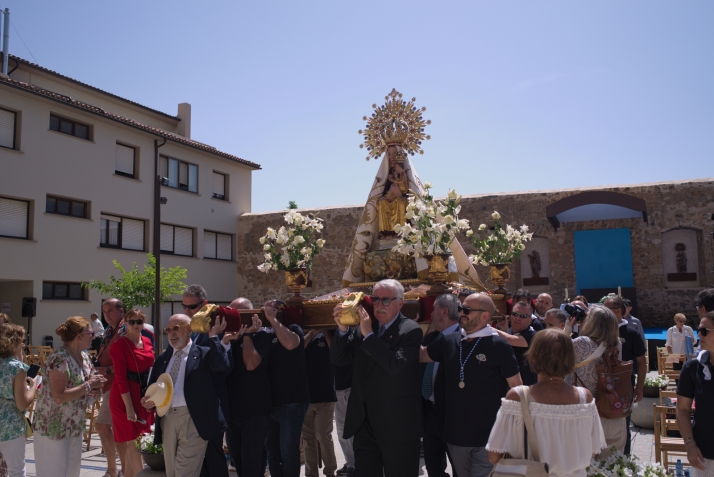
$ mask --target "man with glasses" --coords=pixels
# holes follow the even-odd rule
[[[179,314],[170,317],[164,330],[168,337],[168,347],[156,360],[148,384],[155,383],[161,374],[168,373],[173,380],[173,395],[171,407],[165,416],[156,419],[154,444],[163,444],[167,477],[195,477],[201,470],[209,441],[222,440],[226,427],[226,418],[221,409],[212,379],[216,373],[229,373],[231,368],[230,342],[238,337],[239,333],[225,333],[222,339],[218,338],[226,326],[225,320],[218,316],[208,335],[207,346],[199,346],[191,340],[190,319],[187,315]],[[155,403],[145,397],[141,400],[145,408],[154,409]],[[222,464],[227,467],[225,457]]]
[[[499,336],[505,340],[513,349],[519,365],[521,378],[524,384],[529,386],[537,383],[537,375],[531,371],[526,359],[525,355],[536,332],[531,325],[534,320],[531,307],[525,302],[517,302],[513,306],[510,316],[511,320],[511,334],[496,330]]]
[[[485,448],[503,398],[511,387],[522,384],[517,361],[512,348],[488,324],[495,312],[494,303],[488,295],[476,293],[469,296],[459,308],[461,332],[441,336],[426,347],[421,347],[420,362],[440,362],[439,370],[443,369],[446,410],[443,434],[443,439],[447,442],[455,473],[460,476],[485,477],[489,475],[493,467],[488,458],[488,453]]]
[[[620,340],[622,344],[621,361],[634,361],[632,381],[634,388],[634,402],[642,401],[644,384],[647,371],[646,361],[645,356],[646,352],[645,343],[636,328],[623,319],[626,309],[624,301],[620,297],[616,296],[605,296],[604,306],[612,311],[615,315],[618,321]],[[627,416],[627,440],[624,451],[626,455],[630,454],[631,443],[630,416]],[[635,373],[637,376],[637,381],[635,385]]]
[[[354,437],[353,445],[357,475],[393,477],[397,476],[412,477],[419,474],[419,442],[423,431],[421,417],[421,397],[422,377],[419,372],[419,352],[423,334],[418,324],[404,316],[400,311],[403,305],[404,288],[397,280],[388,279],[378,282],[374,287],[372,297],[373,319],[361,305],[357,310],[361,324],[352,330],[340,322],[342,306],[338,304],[334,310],[334,318],[339,328],[330,350],[332,363],[339,366],[354,364],[351,393],[349,398],[344,429],[344,438]]]
[[[108,325],[104,333],[95,361],[95,369],[106,378],[102,389],[103,395],[100,409],[95,421],[95,426],[101,442],[104,453],[107,459],[107,468],[106,477],[117,477],[118,471],[116,464],[116,446],[112,426],[112,417],[110,409],[110,390],[114,379],[113,368],[113,363],[110,353],[111,347],[117,339],[125,334],[125,326],[124,319],[125,309],[122,301],[116,298],[108,298],[102,304],[102,312]],[[120,455],[121,467],[124,468],[123,455]]]

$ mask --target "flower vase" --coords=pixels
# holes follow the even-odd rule
[[[429,296],[438,296],[450,292],[450,288],[444,285],[449,276],[448,265],[451,254],[437,254],[435,255],[425,255],[424,258],[428,265],[428,282],[431,286],[431,287],[428,293]]]
[[[497,310],[497,314],[506,315],[507,313],[507,306],[506,299],[508,294],[508,290],[504,286],[510,277],[510,270],[507,264],[490,264],[490,280],[495,284],[497,288],[491,292],[491,297]]]
[[[149,453],[141,452],[141,455],[144,461],[152,470],[157,471],[161,471],[165,470],[164,453]]]
[[[296,268],[285,271],[285,276],[287,288],[295,294],[286,301],[287,304],[292,305],[300,304],[307,299],[301,295],[301,290],[307,286],[308,280],[308,268]]]

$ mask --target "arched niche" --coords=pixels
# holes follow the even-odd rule
[[[670,288],[691,288],[700,286],[699,253],[699,247],[698,230],[685,228],[678,228],[662,233],[662,250],[665,287]]]
[[[535,292],[541,292],[550,290],[549,275],[550,275],[549,256],[549,240],[545,237],[534,236],[531,241],[527,242],[525,250],[521,253],[520,260],[521,277],[523,283],[523,287]]]

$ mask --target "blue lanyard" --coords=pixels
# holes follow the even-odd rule
[[[459,387],[463,389],[465,387],[464,376],[464,368],[465,364],[468,360],[480,341],[482,337],[479,337],[474,345],[468,354],[465,360],[462,360],[462,348],[463,340],[459,342],[459,360],[460,366],[459,379],[460,377]]]

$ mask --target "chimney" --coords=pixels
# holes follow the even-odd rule
[[[2,50],[3,54],[2,69],[2,74],[7,77],[8,67],[9,32],[10,22],[10,12],[8,8],[4,9],[3,43]]]
[[[188,103],[180,103],[178,106],[178,112],[177,116],[181,119],[180,124],[179,122],[177,133],[182,136],[186,137],[187,139],[191,139],[191,105]]]

